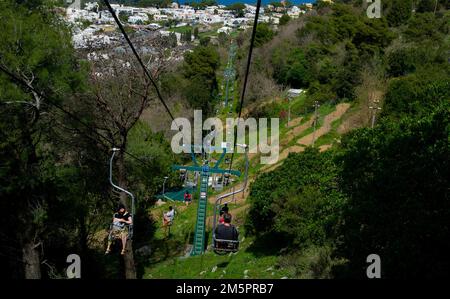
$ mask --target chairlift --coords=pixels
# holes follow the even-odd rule
[[[197,186],[198,176],[198,172],[194,172],[193,174],[193,178],[190,178],[189,173],[190,172],[186,169],[182,168],[183,169],[179,169],[179,174],[180,172],[179,178],[180,176],[180,181],[183,182],[183,186],[188,187],[194,188]]]
[[[112,168],[114,157],[117,151],[121,150],[117,148],[113,148],[112,151],[112,155],[110,159],[110,169],[109,180],[114,192],[123,192],[130,196],[131,200],[131,211],[130,215],[132,220],[132,224],[126,224],[128,227],[128,233],[127,240],[132,240],[133,236],[134,225],[135,205],[135,199],[134,195],[130,192],[121,187],[114,184],[112,178]],[[112,236],[113,227],[113,223],[112,222],[109,226],[109,231],[108,236],[109,240]]]
[[[245,144],[237,144],[245,149],[245,172],[243,185],[241,189],[228,193],[218,197],[215,202],[213,223],[212,238],[212,245],[213,251],[217,254],[226,254],[232,252],[237,252],[239,249],[240,240],[230,240],[220,239],[216,238],[215,232],[218,226],[220,214],[218,212],[223,204],[231,202],[231,201],[226,202],[222,204],[222,201],[226,198],[245,191],[247,185],[248,177],[249,160],[248,157],[248,146]],[[231,174],[225,171],[223,178],[222,185],[225,180],[229,181]]]

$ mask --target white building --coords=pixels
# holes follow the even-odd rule
[[[134,24],[143,23],[147,22],[149,19],[147,15],[143,13],[138,13],[140,14],[133,15],[128,17],[128,23]]]
[[[153,16],[155,21],[163,21],[168,20],[168,16],[166,15],[158,14],[160,15],[155,15]]]
[[[287,93],[288,93],[288,97],[292,98],[295,97],[299,96],[305,91],[302,89],[289,89]]]
[[[230,34],[232,30],[232,28],[225,26],[220,28],[217,31],[217,33],[223,33],[221,32],[228,34]]]

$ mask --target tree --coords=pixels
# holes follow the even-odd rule
[[[128,13],[124,12],[125,11],[120,11],[118,15],[118,17],[121,23],[125,24],[128,23],[128,17],[129,17]]]
[[[416,10],[417,12],[421,13],[430,12],[434,12],[437,1],[435,0],[420,0],[418,3]]]
[[[229,39],[227,34],[223,32],[220,32],[218,35],[218,40],[220,45],[223,47],[227,45]]]
[[[246,7],[245,4],[237,2],[227,6],[226,9],[229,10],[233,11],[235,17],[242,17],[244,16],[244,12]]]
[[[411,9],[412,5],[412,1],[410,0],[407,1],[403,0],[392,0],[391,5],[388,10],[387,15],[387,19],[390,26],[398,26],[404,24],[408,21],[412,14]]]
[[[432,13],[422,13],[418,14],[415,14],[409,21],[404,33],[408,41],[420,42],[426,39],[437,42],[441,42],[445,35],[448,34],[447,29],[448,31],[444,18],[440,19],[436,18]]]
[[[127,50],[123,53],[115,53],[108,50],[108,56],[103,56],[101,52],[92,60],[90,74],[91,92],[80,97],[83,105],[76,102],[72,103],[71,109],[75,114],[89,116],[92,125],[95,129],[107,139],[98,141],[99,151],[108,152],[112,145],[122,150],[117,156],[115,163],[115,168],[117,172],[116,180],[119,186],[128,189],[129,185],[127,163],[123,151],[127,149],[129,142],[129,136],[130,132],[140,118],[144,110],[148,108],[149,104],[156,96],[151,83],[132,54]],[[158,80],[161,73],[167,65],[164,59],[164,46],[157,35],[152,39],[146,39],[142,41],[135,41],[142,43],[142,46],[151,47],[154,51],[149,55],[141,55],[154,80]],[[125,278],[136,278],[132,243],[127,241],[127,250],[124,256],[125,264]],[[128,197],[125,193],[120,193],[120,201],[129,207]]]
[[[199,37],[199,31],[198,27],[195,27],[194,29],[193,36],[194,34],[194,39],[198,39]]]
[[[257,26],[255,40],[255,46],[258,47],[262,46],[264,44],[272,39],[275,34],[267,23],[258,23]]]
[[[266,234],[280,236],[282,241],[295,248],[299,247],[318,246],[324,245],[334,233],[340,208],[345,203],[345,199],[338,190],[337,182],[338,166],[334,163],[333,154],[329,152],[322,154],[316,149],[308,148],[301,154],[290,154],[280,167],[271,172],[262,174],[252,185],[249,199],[251,204],[246,224],[246,231],[259,236]]]
[[[279,21],[279,25],[282,26],[287,24],[291,19],[291,17],[289,15],[285,14],[283,14]]]
[[[343,153],[341,159],[343,167],[339,185],[348,197],[348,202],[344,208],[342,223],[339,230],[338,254],[349,260],[347,271],[340,274],[349,277],[365,277],[367,264],[366,260],[368,253],[376,253],[382,258],[382,277],[387,278],[430,278],[447,277],[450,259],[445,258],[450,248],[450,242],[448,237],[450,204],[448,191],[450,163],[448,149],[449,123],[448,102],[439,106],[430,115],[418,116],[411,115],[400,120],[391,120],[381,123],[374,129],[363,129],[355,131],[342,140]]]
[[[391,118],[398,119],[406,115],[428,115],[437,106],[447,101],[450,94],[450,88],[446,79],[449,73],[448,66],[445,70],[445,65],[441,66],[430,67],[404,77],[393,79],[389,83],[385,98],[385,107],[382,113],[383,116]]]
[[[199,41],[200,45],[203,46],[208,46],[210,42],[210,37],[206,36],[207,37],[201,37]]]
[[[212,110],[212,99],[217,91],[217,81],[215,73],[219,65],[219,55],[216,50],[216,49],[210,46],[198,46],[191,52],[186,53],[184,59],[183,68],[182,68],[184,77],[186,78],[188,82],[185,90],[188,101],[194,109],[202,109],[205,116],[209,114]]]
[[[12,250],[8,249],[6,253],[9,258],[22,264],[7,263],[13,274],[27,278],[41,278],[43,273],[41,266],[45,253],[43,244],[49,232],[45,227],[50,218],[49,214],[57,196],[56,185],[51,176],[47,176],[48,172],[46,161],[51,142],[44,143],[46,131],[51,125],[52,104],[59,105],[76,90],[82,88],[82,78],[79,66],[74,58],[69,31],[60,19],[54,15],[42,1],[29,1],[19,4],[14,1],[1,1],[0,6],[0,16],[2,20],[3,28],[0,33],[2,41],[0,48],[0,107],[2,111],[0,156],[3,164],[1,175],[5,178],[0,189],[1,204],[15,219],[2,219],[3,239],[7,241]]]

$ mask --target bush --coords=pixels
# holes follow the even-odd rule
[[[345,200],[337,189],[336,176],[338,168],[333,160],[332,152],[319,153],[317,149],[308,148],[305,152],[298,154],[290,154],[283,164],[273,172],[263,174],[251,185],[250,199],[251,206],[246,224],[246,231],[256,234],[276,233],[282,236],[286,242],[297,248],[302,248],[314,245],[324,245],[331,234],[337,221],[338,210]]]

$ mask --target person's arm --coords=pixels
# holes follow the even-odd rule
[[[123,219],[119,218],[116,217],[116,214],[114,214],[113,218],[113,222],[123,222]]]

